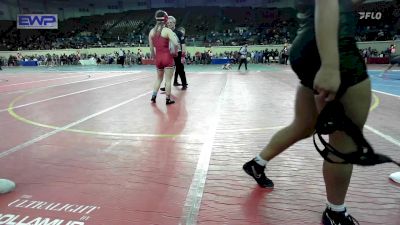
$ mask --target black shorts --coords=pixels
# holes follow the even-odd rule
[[[313,89],[313,83],[315,76],[321,65],[320,57],[313,30],[309,30],[305,29],[297,35],[290,49],[290,61],[292,68],[300,80],[301,84],[309,88]],[[359,83],[368,78],[366,66],[357,46],[354,38],[348,37],[348,38],[339,38],[339,52],[340,62],[341,84],[337,96],[341,96],[347,89],[349,87]]]

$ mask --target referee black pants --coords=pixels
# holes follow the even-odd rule
[[[245,68],[247,71],[247,59],[245,58],[240,58],[240,60],[238,69],[239,71],[243,63],[245,64]]]
[[[174,78],[174,84],[177,84],[178,82],[178,74],[180,78],[180,79],[182,83],[182,86],[187,86],[186,74],[185,74],[183,62],[182,64],[181,60],[182,52],[178,52],[178,56],[174,58],[176,68]]]

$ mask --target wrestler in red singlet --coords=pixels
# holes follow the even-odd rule
[[[168,14],[164,11],[158,10],[155,15],[156,23],[155,27],[150,31],[149,36],[149,41],[151,57],[155,60],[157,71],[157,79],[154,84],[153,90],[153,94],[151,100],[154,104],[156,101],[156,97],[162,81],[165,75],[166,85],[166,103],[167,105],[175,103],[175,101],[171,99],[171,81],[172,77],[175,67],[174,59],[169,47],[171,42],[174,50],[178,48],[178,41],[176,36],[174,32],[166,26],[168,19]]]
[[[169,39],[161,36],[161,32],[157,34],[156,34],[152,37],[154,48],[156,49],[155,62],[156,67],[158,70],[162,70],[165,68],[171,68],[175,67],[174,59],[170,52],[169,47]]]

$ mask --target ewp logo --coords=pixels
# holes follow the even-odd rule
[[[18,15],[17,20],[17,28],[20,29],[58,29],[58,19],[57,14],[25,14],[21,15]]]

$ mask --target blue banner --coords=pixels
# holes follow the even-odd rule
[[[17,29],[58,29],[58,18],[57,14],[21,14],[17,15]]]

